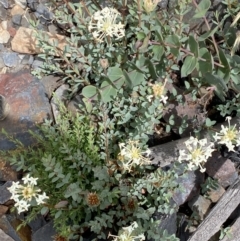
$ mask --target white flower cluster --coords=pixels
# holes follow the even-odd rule
[[[24,212],[22,211],[27,211],[28,209],[34,201],[39,205],[45,203],[45,200],[49,198],[44,191],[43,194],[38,194],[42,191],[40,189],[36,187],[38,178],[34,178],[29,176],[29,173],[26,177],[22,178],[23,182],[23,184],[19,184],[19,180],[18,182],[13,182],[11,186],[7,189],[12,193],[11,199],[12,199],[16,202],[15,205],[19,213]]]
[[[214,136],[214,140],[219,144],[225,144],[228,148],[229,151],[234,151],[234,147],[240,145],[240,130],[237,130],[236,128],[236,124],[233,126],[230,125],[230,123],[231,117],[227,117],[226,119],[228,122],[228,127],[221,125],[221,129],[220,133],[216,133]]]
[[[184,161],[184,160],[189,162],[187,167],[191,170],[195,170],[196,168],[200,167],[200,171],[203,172],[206,170],[202,166],[212,154],[214,150],[214,143],[210,142],[207,141],[207,139],[203,139],[199,140],[198,139],[191,136],[189,140],[185,141],[185,143],[187,150],[180,150],[180,154],[178,160],[180,162]]]
[[[125,171],[129,171],[130,172],[132,168],[132,166],[137,165],[141,165],[146,164],[150,162],[149,158],[148,158],[151,152],[148,148],[146,151],[142,151],[140,147],[139,148],[139,143],[140,142],[136,141],[129,140],[127,144],[125,143],[120,143],[119,145],[120,149],[119,160],[122,162],[123,168]]]
[[[125,29],[123,24],[119,22],[117,24],[116,22],[120,14],[117,10],[113,8],[106,7],[101,10],[94,13],[91,18],[88,28],[89,31],[92,32],[93,36],[97,41],[102,42],[103,42],[103,39],[107,36],[112,37],[116,37],[114,38],[119,39],[125,36]]]
[[[144,234],[141,234],[134,236],[133,233],[136,229],[137,227],[138,229],[138,224],[135,222],[133,222],[130,226],[121,228],[123,229],[120,235],[118,236],[110,235],[108,236],[114,237],[114,241],[141,241],[145,240],[145,238]]]

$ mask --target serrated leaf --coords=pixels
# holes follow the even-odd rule
[[[187,56],[184,61],[183,65],[181,69],[181,77],[185,77],[189,75],[195,68],[197,64],[197,59],[193,56]]]

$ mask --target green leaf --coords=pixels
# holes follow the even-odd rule
[[[47,207],[43,207],[40,212],[41,212],[41,215],[45,215],[49,212],[49,208]]]
[[[198,9],[196,9],[196,12],[194,16],[192,17],[195,18],[200,18],[204,17],[208,10],[211,6],[211,1],[209,0],[202,0],[198,5]]]
[[[198,41],[203,41],[209,37],[214,35],[214,34],[218,29],[219,27],[218,26],[216,27],[210,31],[209,31],[198,37]]]
[[[161,60],[162,55],[163,57],[164,51],[164,47],[159,45],[154,45],[152,48],[152,50],[154,54],[154,59],[159,60]]]
[[[130,77],[133,88],[134,87],[141,84],[145,79],[145,75],[142,73],[139,72],[135,70],[128,74],[129,78]]]
[[[179,40],[179,37],[176,35],[171,35],[167,36],[165,41],[168,45],[169,43],[170,51],[174,56],[178,56],[179,55],[179,51],[181,46],[181,44]]]
[[[216,87],[216,88],[215,92],[218,97],[223,101],[225,100],[225,93],[228,89],[224,80],[220,76],[211,74],[212,73],[206,73],[204,77],[203,76],[203,81],[209,85],[212,85]]]
[[[199,47],[197,42],[193,36],[191,35],[190,34],[189,39],[188,41],[191,52],[193,53],[196,58],[198,58],[199,54]]]
[[[109,67],[108,69],[108,73],[107,75],[108,77],[112,82],[118,80],[118,79],[123,77],[123,73],[121,69],[118,67]]]
[[[158,76],[157,75],[155,67],[150,59],[147,59],[146,62],[148,66],[149,72],[152,78],[152,79],[156,80]]]
[[[193,56],[187,56],[184,61],[183,65],[181,69],[181,77],[185,77],[192,73],[192,72],[195,68],[197,64],[197,59]]]
[[[87,86],[82,89],[82,93],[84,97],[89,98],[90,98],[94,97],[97,93],[97,88],[94,86],[88,85],[90,86]]]
[[[103,102],[107,103],[108,102],[112,100],[112,98],[116,96],[117,94],[116,88],[115,88],[106,81],[104,81],[101,86],[101,87],[100,91]]]
[[[149,42],[150,36],[150,32],[144,39],[143,43],[139,49],[138,49],[140,53],[144,53],[148,51]]]
[[[211,119],[207,118],[206,119],[206,126],[209,127],[213,126],[216,122],[217,121],[211,121]]]
[[[212,72],[214,66],[213,64],[213,60],[212,56],[207,48],[201,48],[199,51],[199,56],[205,60],[199,60],[198,63],[198,67],[197,67],[199,71],[200,76],[204,76],[204,74],[208,72]]]

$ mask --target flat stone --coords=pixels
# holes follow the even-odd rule
[[[0,43],[3,44],[8,43],[8,42],[10,38],[11,37],[9,32],[7,30],[3,29],[0,28]]]
[[[189,202],[188,204],[191,209],[196,212],[201,220],[203,220],[210,208],[211,203],[212,202],[201,195],[200,195],[198,196],[197,196],[190,201]]]
[[[26,12],[24,10],[20,5],[16,4],[11,10],[11,14],[12,16],[17,15],[22,15]]]
[[[10,6],[8,0],[0,0],[0,4],[2,4],[5,9],[8,9]]]
[[[9,209],[6,205],[0,205],[0,217],[1,217],[6,214]],[[0,235],[0,237],[1,237],[1,236]]]
[[[50,75],[46,76],[44,76],[41,80],[41,81],[45,88],[48,98],[51,99],[53,93],[62,83],[61,78],[56,76]]]
[[[20,61],[19,57],[18,59],[18,54],[13,52],[3,52],[1,55],[2,58],[4,62],[7,67],[14,67],[18,65]]]
[[[12,21],[14,25],[20,26],[21,25],[22,15],[18,14],[17,14],[13,16],[12,17]]]
[[[6,20],[7,18],[7,11],[0,2],[0,19],[2,20]]]
[[[11,186],[13,184],[11,183],[13,182],[9,181],[7,182],[3,185],[0,186],[0,194],[1,192],[0,199],[0,204],[4,204],[5,203],[9,200],[10,200],[12,195],[7,188]]]
[[[40,48],[37,47],[37,41],[34,35],[35,30],[23,27],[21,27],[17,30],[16,34],[12,40],[11,43],[12,50],[19,53],[33,54],[37,54],[42,52]],[[56,40],[58,41],[58,47],[62,50],[63,50],[65,45],[66,45],[65,36],[61,35],[44,32],[45,35],[46,33],[49,37],[49,42],[53,42],[51,41]]]
[[[207,194],[209,199],[214,203],[216,203],[222,196],[225,192],[225,190],[220,184],[217,189],[211,189]]]
[[[42,24],[45,24],[53,19],[54,16],[52,12],[50,12],[46,5],[39,3],[41,4],[38,4],[35,13],[34,11],[35,16],[39,19]]]
[[[32,241],[52,241],[53,239],[52,237],[56,235],[56,232],[53,226],[53,222],[50,222],[48,223],[42,227],[32,235]]]
[[[0,229],[1,229],[15,241],[31,241],[31,230],[28,225],[27,225],[23,227],[17,231],[17,228],[22,222],[13,215],[12,215],[6,214],[8,215],[3,215],[0,219]]]
[[[238,178],[238,174],[236,170],[233,162],[231,162],[231,160],[221,156],[218,152],[213,152],[212,155],[205,164],[206,172],[209,176],[215,179],[217,179],[220,185],[225,188],[229,186]]]
[[[7,160],[2,157],[0,157],[0,182],[15,181],[19,180],[18,179],[18,175],[17,171],[13,169],[13,168],[9,163]]]
[[[186,173],[178,178],[177,181],[180,185],[180,186],[179,190],[174,191],[173,195],[173,199],[176,203],[179,206],[183,204],[195,196],[199,194],[200,190],[200,186],[204,181],[204,175],[198,171],[188,171],[190,172]]]
[[[14,241],[11,237],[6,234],[4,234],[6,233],[2,231],[4,230],[0,229],[0,233],[1,241]]]
[[[42,84],[34,77],[27,71],[23,71],[15,73],[0,75],[0,95],[4,95],[8,104],[8,111],[5,119],[0,122],[0,130],[4,129],[7,133],[15,137],[25,145],[30,145],[34,143],[34,139],[32,137],[29,133],[29,130],[37,131],[36,124],[42,123],[44,119],[51,117],[51,109],[48,98],[46,97],[45,90]],[[0,150],[8,150],[14,148],[14,144],[7,139],[4,134],[0,134]]]
[[[17,5],[18,5],[23,9],[25,9],[27,5],[27,1],[25,0],[14,0]]]

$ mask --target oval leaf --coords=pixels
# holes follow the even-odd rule
[[[192,73],[192,72],[195,68],[197,64],[197,59],[193,56],[187,56],[184,61],[183,65],[181,69],[181,77],[185,77]]]

